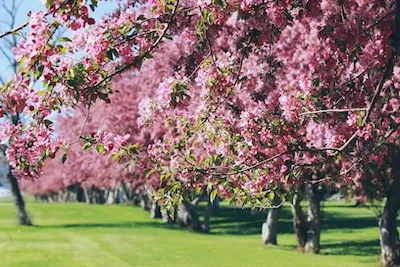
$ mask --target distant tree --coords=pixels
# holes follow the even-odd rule
[[[21,225],[31,225],[32,223],[25,209],[25,203],[19,187],[19,183],[13,174],[13,167],[9,165],[7,168],[8,172],[6,176],[11,188],[12,193],[14,197],[17,210],[18,222]],[[14,34],[1,39],[0,52],[1,58],[5,59],[7,63],[5,66],[10,68],[10,73],[17,73],[18,69],[18,64],[14,57],[12,50],[14,48],[18,45],[19,37]],[[0,29],[13,30],[16,26],[16,20],[19,8],[23,2],[23,0],[19,1],[15,0],[0,0],[0,7],[7,16],[0,21]],[[6,119],[11,121],[13,125],[17,126],[20,122],[20,113],[18,112],[14,114],[10,113],[5,114]],[[0,74],[0,83],[4,86],[7,79]],[[5,154],[7,149],[3,145],[0,149],[0,153]]]

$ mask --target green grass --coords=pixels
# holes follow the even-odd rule
[[[377,221],[372,209],[356,208],[340,202],[325,203],[323,210],[322,255],[305,255],[296,251],[289,207],[285,207],[279,227],[278,247],[266,247],[261,244],[260,227],[265,217],[263,213],[251,217],[250,210],[240,210],[224,206],[214,215],[212,222],[212,232],[208,234],[197,234],[175,226],[165,226],[158,220],[151,220],[147,212],[143,212],[140,208],[125,206],[108,206],[77,204],[48,204],[29,202],[28,208],[36,227],[21,227],[15,225],[15,211],[11,202],[4,201],[0,203],[0,266],[105,266],[109,267],[130,266],[378,266],[379,256],[379,247]]]

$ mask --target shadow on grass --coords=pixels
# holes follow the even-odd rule
[[[155,221],[151,222],[143,221],[145,222],[135,221],[131,221],[127,222],[105,223],[89,223],[91,222],[85,223],[64,224],[46,225],[37,225],[33,227],[47,229],[52,228],[50,229],[65,228],[88,229],[93,228],[165,228],[166,226],[167,225],[163,225],[161,222]]]
[[[324,213],[323,216],[323,223],[322,228],[325,229],[344,229],[348,228],[353,229],[360,229],[365,228],[378,227],[378,219],[374,217],[346,217],[339,213]]]
[[[212,225],[211,226],[212,232],[209,234],[216,235],[250,235],[261,234],[261,228],[262,224],[266,219],[267,212],[262,212],[252,215],[250,209],[238,209],[222,207],[213,213]],[[343,255],[362,256],[379,255],[380,246],[378,236],[377,239],[344,241],[335,243],[326,243],[322,240],[321,255]],[[344,214],[336,212],[329,212],[329,206],[323,213],[322,234],[324,236],[324,229],[334,230],[339,229],[343,232],[352,232],[358,229],[378,227],[378,220],[372,215],[369,217],[349,217]],[[278,228],[278,239],[280,234],[294,234],[292,220],[292,215],[289,207],[285,207],[281,210]],[[293,251],[296,249],[295,244],[291,245],[278,246],[284,250]],[[337,206],[345,208],[353,208],[351,207]]]
[[[211,232],[207,235],[260,235],[262,223],[265,222],[267,211],[259,212],[252,214],[251,209],[240,209],[229,207],[221,207],[213,211],[211,219]],[[328,243],[323,241],[321,245],[321,255],[348,255],[359,256],[378,255],[379,251],[379,240],[369,239],[365,240],[356,240]],[[151,221],[130,221],[103,223],[91,222],[68,224],[36,226],[36,227],[45,229],[50,228],[54,229],[61,228],[79,229],[100,228],[119,228],[123,229],[136,228],[155,228],[173,230],[183,230],[187,231],[187,228],[183,228],[176,224],[170,225],[164,224],[159,220]],[[349,217],[344,214],[336,212],[329,212],[329,206],[323,214],[323,219],[322,232],[326,229],[332,230],[339,229],[343,232],[351,232],[357,229],[377,227],[377,219],[373,217]],[[285,207],[281,210],[278,230],[278,234],[293,234],[292,215],[289,207]],[[278,246],[285,250],[295,251],[295,244],[291,245]],[[199,214],[203,213],[203,206],[198,209]]]
[[[240,209],[225,207],[221,207],[214,211],[212,215],[211,222],[211,234],[216,235],[252,235],[261,233],[261,229],[263,222],[265,222],[267,214],[267,211],[252,213],[251,209]],[[291,214],[289,209],[286,208],[281,210],[281,217],[278,228],[279,233],[292,233],[293,229],[291,219]]]
[[[374,240],[370,240],[350,241],[346,241],[334,243],[322,244],[321,253],[323,255],[344,255],[363,256],[378,255],[380,250],[380,246],[379,239]]]
[[[265,222],[267,213],[266,211],[257,213],[253,216],[250,209],[238,209],[226,207],[222,207],[212,213],[211,227],[213,234],[240,235],[260,234],[262,223]],[[344,231],[351,231],[357,229],[376,227],[379,225],[376,217],[347,217],[345,214],[328,212],[323,212],[323,216],[322,229],[341,229]],[[281,210],[278,228],[278,232],[281,234],[293,233],[292,215],[289,207],[285,207]]]

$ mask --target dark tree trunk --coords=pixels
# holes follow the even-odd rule
[[[294,231],[296,235],[297,243],[297,247],[300,251],[310,253],[319,253],[320,249],[321,218],[320,212],[320,208],[321,194],[316,185],[309,182],[305,185],[305,189],[299,189],[294,196],[292,205],[293,221]],[[303,199],[304,190],[306,194],[309,202],[308,209],[308,215],[306,220],[304,215],[300,204]]]
[[[177,222],[182,226],[187,226],[196,232],[202,232],[202,227],[198,216],[196,210],[195,211],[196,206],[191,203],[187,201],[185,201],[180,205],[178,206],[177,213]]]
[[[279,216],[281,208],[281,206],[277,207],[279,208],[271,208],[268,213],[266,222],[263,223],[262,228],[262,240],[265,245],[271,244],[272,245],[277,245],[277,232],[278,228]]]
[[[397,214],[398,210],[398,204],[393,197],[388,197],[385,204],[383,211],[379,220],[380,235],[381,257],[381,261],[383,266],[400,266],[399,247],[398,249],[399,234],[397,230],[396,223]]]
[[[302,197],[301,192],[296,192],[296,193],[293,198],[292,206],[293,222],[294,231],[296,236],[297,245],[297,249],[304,252],[304,248],[307,240],[307,227],[302,210],[301,205]]]
[[[305,252],[310,253],[319,253],[320,249],[320,236],[321,228],[320,207],[320,203],[321,199],[319,190],[317,189],[316,185],[310,183],[307,186],[306,190],[309,203],[308,210],[307,234],[307,240],[305,246]]]
[[[399,147],[395,147],[392,153],[392,168],[394,181],[393,182],[390,189],[387,194],[386,201],[381,215],[379,221],[380,234],[381,256],[381,262],[383,266],[400,266],[399,234],[397,228],[397,216],[400,205],[400,151]]]
[[[211,214],[214,206],[213,205],[210,200],[210,198],[208,195],[207,200],[207,204],[204,211],[204,217],[203,228],[203,232],[208,233],[210,230],[210,224]]]
[[[26,211],[25,207],[25,203],[19,188],[18,182],[16,178],[12,175],[12,170],[10,166],[10,169],[7,175],[7,178],[11,186],[12,193],[14,197],[17,210],[18,222],[21,225],[32,225],[32,223]]]
[[[26,211],[25,207],[25,203],[23,198],[19,187],[18,180],[13,176],[12,172],[12,168],[13,167],[9,166],[8,167],[7,179],[10,184],[12,193],[14,198],[17,211],[18,223],[21,225],[32,225],[32,223]],[[5,155],[6,147],[2,145],[0,145],[0,153],[2,153],[2,155]],[[14,116],[13,115],[12,120],[15,126],[18,122],[18,116]]]
[[[80,185],[78,184],[76,187],[76,201],[79,202],[85,202],[85,195],[84,191]]]
[[[142,194],[141,190],[140,190],[137,188],[133,188],[131,191],[131,201],[133,205],[141,205]]]
[[[156,201],[152,201],[152,203],[150,211],[150,216],[152,219],[161,218],[162,218],[161,210],[160,207]]]
[[[383,211],[379,220],[381,253],[381,262],[383,266],[400,266],[400,254],[398,246],[399,236],[397,229],[396,223],[398,210],[400,206],[400,157],[399,140],[398,137],[392,153],[392,168],[394,181],[387,193],[386,202]],[[394,32],[391,37],[394,48],[398,58],[400,49],[400,43],[398,38],[400,33],[400,0],[396,0],[395,19],[394,18],[395,23]],[[395,61],[397,59],[393,56]],[[393,68],[391,72],[393,73]]]
[[[152,198],[147,191],[143,190],[140,194],[140,205],[144,211],[150,211],[152,206]]]
[[[218,196],[216,196],[214,200],[211,204],[212,206],[212,210],[218,210],[220,207],[221,198]]]
[[[48,203],[49,202],[49,198],[48,195],[40,195],[40,199],[43,203],[44,202]]]
[[[171,216],[169,211],[165,210],[161,210],[162,221],[167,224],[171,224],[175,221],[174,220]],[[175,215],[174,218],[176,217]]]

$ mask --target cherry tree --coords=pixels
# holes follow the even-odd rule
[[[90,108],[99,100],[110,102],[113,89],[109,86],[111,81],[127,70],[141,69],[144,62],[153,56],[163,42],[166,46],[177,40],[185,40],[185,47],[168,75],[157,86],[154,93],[140,102],[138,123],[145,127],[164,122],[169,127],[163,136],[145,149],[153,161],[152,172],[160,178],[156,198],[167,206],[181,203],[190,192],[200,193],[205,187],[212,199],[219,195],[240,205],[268,207],[277,199],[284,200],[297,199],[299,188],[304,184],[311,200],[316,197],[313,193],[321,183],[338,186],[355,183],[369,174],[368,162],[390,158],[391,165],[379,164],[393,180],[387,193],[384,211],[380,224],[383,265],[390,265],[397,261],[399,253],[393,241],[399,238],[393,226],[399,205],[396,195],[396,155],[390,156],[398,139],[399,111],[398,107],[400,71],[398,66],[400,4],[398,0],[376,1],[288,1],[235,0],[219,1],[202,0],[196,1],[121,1],[115,11],[98,21],[91,18],[88,6],[94,10],[98,1],[46,1],[48,12],[33,13],[28,23],[0,36],[5,36],[26,27],[30,28],[28,36],[14,51],[21,67],[16,76],[1,89],[1,113],[28,112],[32,118],[26,126],[3,124],[1,137],[10,143],[7,155],[14,168],[14,174],[21,179],[35,179],[40,175],[45,159],[68,147],[68,142],[54,138],[54,127],[50,115],[65,106]],[[78,134],[87,148],[93,146],[117,159],[129,159],[134,165],[140,158],[139,146],[122,144],[119,136],[112,138],[104,133],[94,136]],[[35,79],[42,80],[43,90],[34,90],[32,84]],[[311,250],[318,252],[319,234],[314,236]],[[68,28],[65,37],[56,38],[56,33]],[[313,209],[316,216],[320,212],[317,199]]]
[[[127,171],[123,171],[127,160],[120,159],[120,165],[103,157],[98,157],[95,152],[89,153],[81,149],[82,144],[75,144],[69,148],[69,153],[65,155],[65,164],[59,158],[52,160],[50,164],[46,163],[43,174],[38,179],[24,183],[24,189],[35,194],[49,194],[62,191],[66,188],[79,184],[87,190],[92,187],[99,188],[114,188],[119,184],[130,185],[127,195],[132,195],[133,191],[139,191],[147,209],[151,209],[151,202],[146,193],[159,189],[159,176],[151,171],[152,163],[150,156],[146,152],[146,148],[161,138],[169,128],[166,122],[162,120],[157,123],[152,123],[151,127],[138,127],[137,122],[140,116],[139,111],[139,102],[154,96],[159,83],[173,72],[173,66],[180,57],[186,46],[183,39],[177,39],[167,45],[160,45],[160,50],[153,54],[154,58],[146,61],[140,71],[135,70],[122,74],[113,80],[111,87],[116,93],[110,96],[110,102],[106,105],[95,105],[88,109],[82,108],[64,117],[60,117],[55,121],[57,133],[64,136],[67,140],[72,140],[80,135],[85,136],[85,149],[91,149],[101,153],[111,149],[114,145],[113,141],[107,139],[114,135],[129,133],[124,138],[123,143],[136,143],[137,149],[142,151],[132,166],[127,166]],[[185,225],[189,224],[196,230],[202,230],[194,207],[204,195],[202,194],[191,203],[187,202],[178,209],[178,220]],[[91,145],[91,140],[102,138],[103,145]],[[207,222],[203,229],[209,229]]]
[[[12,166],[9,165],[7,160],[3,163],[9,166],[6,167],[7,171],[6,177],[10,184],[12,193],[14,197],[17,210],[18,222],[21,225],[31,225],[32,223],[25,209],[25,202],[20,190],[18,181],[12,172]],[[5,61],[5,65],[7,69],[12,70],[9,72],[17,72],[18,68],[18,62],[13,58],[12,49],[16,47],[18,43],[19,36],[13,35],[3,39],[0,49],[1,58]],[[0,6],[5,13],[6,17],[7,18],[0,23],[0,28],[13,29],[16,24],[17,15],[22,2],[14,0],[7,3],[4,0],[0,2]],[[20,121],[21,114],[17,113],[18,114],[6,114],[7,120],[16,126]],[[4,157],[6,148],[4,145],[0,145],[0,149],[1,157]],[[6,80],[6,76],[2,74],[0,76],[0,83],[4,85]]]

